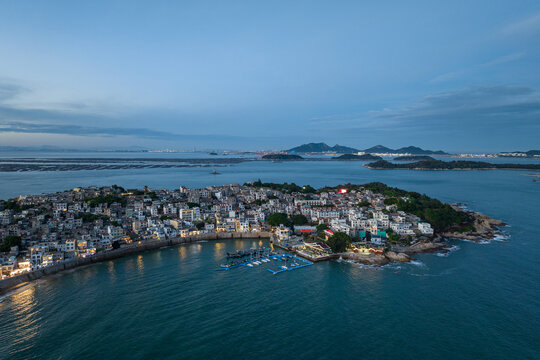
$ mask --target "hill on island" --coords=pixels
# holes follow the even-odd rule
[[[437,151],[427,150],[414,146],[410,146],[394,149],[381,145],[377,145],[364,150],[359,150],[355,148],[340,145],[330,146],[323,142],[319,143],[313,143],[303,144],[285,151],[289,153],[331,153],[352,154],[360,152],[368,153],[395,154],[429,155],[449,155],[445,152],[440,150]]]
[[[325,143],[308,143],[295,147],[291,149],[287,150],[287,152],[296,153],[324,153],[328,152],[343,153],[349,154],[358,152],[359,150],[349,147],[336,144],[333,148]]]
[[[343,155],[331,158],[334,160],[349,160],[368,161],[381,160],[383,159],[379,156],[375,156],[371,154],[356,155],[354,154],[343,154]]]
[[[362,151],[368,153],[386,153],[401,154],[424,155],[447,155],[449,154],[441,150],[434,151],[430,150],[426,150],[419,147],[414,146],[410,146],[404,147],[397,149],[393,149],[386,147],[382,145],[377,145]]]
[[[382,145],[377,145],[364,150],[363,151],[363,152],[368,153],[393,153],[396,151]]]
[[[301,156],[292,154],[269,154],[262,156],[262,158],[260,159],[267,160],[282,160],[280,161],[287,160],[303,160],[303,158]]]

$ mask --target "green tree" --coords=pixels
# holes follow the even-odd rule
[[[91,205],[91,206],[95,206],[99,204],[107,203],[109,205],[116,202],[121,204],[124,205],[126,204],[126,200],[108,193],[107,195],[100,195],[94,198],[88,199],[87,198],[87,203]]]
[[[269,215],[267,219],[268,224],[272,226],[278,226],[282,224],[286,226],[290,226],[290,222],[286,213],[273,213],[273,214]]]
[[[384,199],[383,203],[386,205],[394,205],[398,203],[398,199],[394,198],[388,198]]]
[[[326,224],[319,224],[316,226],[316,230],[317,232],[321,232],[329,228],[328,227]]]
[[[10,251],[10,248],[14,246],[20,246],[21,244],[21,237],[19,236],[14,236],[10,235],[5,237],[3,241],[0,245],[0,251],[2,252],[6,252]]]
[[[327,242],[330,247],[334,253],[338,253],[343,252],[347,249],[347,247],[351,242],[351,238],[346,234],[342,232],[337,232],[332,236],[328,238]]]
[[[388,237],[389,241],[393,243],[397,243],[400,239],[400,235],[393,233],[391,234],[389,234]]]
[[[308,223],[308,219],[302,214],[296,214],[298,215],[293,215],[291,219],[293,224],[296,225],[304,225]]]

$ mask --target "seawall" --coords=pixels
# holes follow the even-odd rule
[[[63,262],[16,276],[0,280],[0,295],[21,284],[31,281],[66,270],[123,257],[134,254],[164,247],[190,243],[201,241],[206,241],[230,239],[272,238],[272,232],[228,232],[226,233],[203,234],[184,237],[180,237],[163,240],[143,242],[141,245],[133,244],[123,246],[119,249],[101,252],[86,258],[77,258],[69,260]]]

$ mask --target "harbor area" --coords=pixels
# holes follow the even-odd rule
[[[303,238],[298,236],[289,236],[285,242],[276,237],[272,237],[271,240],[273,246],[295,254],[302,258],[311,262],[315,262],[329,260],[337,257],[336,256],[325,242],[321,241],[307,241]]]
[[[313,262],[296,256],[292,254],[284,253],[279,253],[267,248],[259,248],[261,249],[238,250],[233,253],[227,253],[227,263],[223,264],[218,268],[215,268],[214,271],[227,271],[239,268],[249,268],[262,267],[274,275],[303,268],[314,264]]]

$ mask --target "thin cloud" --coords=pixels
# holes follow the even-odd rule
[[[490,67],[496,65],[507,63],[523,58],[526,54],[525,52],[518,52],[520,53],[515,53],[503,56],[500,57],[480,65],[480,67]]]
[[[11,105],[9,101],[30,90],[15,83],[0,80],[0,133],[15,133],[50,134],[95,137],[108,137],[127,136],[141,139],[174,140],[234,140],[240,137],[224,135],[181,134],[144,128],[104,126],[97,126],[94,124],[112,124],[121,120],[128,121],[129,119],[109,116],[91,111],[90,107],[83,104],[64,104],[58,109],[29,108]]]
[[[0,102],[3,102],[10,99],[14,98],[19,95],[27,91],[27,89],[19,85],[13,83],[0,81]]]
[[[133,136],[145,138],[163,138],[172,139],[178,137],[179,135],[158,131],[140,128],[105,128],[84,126],[60,124],[42,123],[33,123],[12,121],[10,122],[4,122],[0,123],[0,132],[34,133],[60,134],[65,135],[88,136]]]
[[[526,124],[537,127],[540,123],[538,119],[540,112],[540,97],[532,88],[523,86],[498,85],[494,86],[473,87],[440,93],[428,96],[416,104],[404,109],[382,111],[373,115],[381,121],[381,126],[387,122],[398,123],[403,126],[443,128],[461,126],[485,126],[487,130],[491,125],[500,124],[513,125],[517,126]]]
[[[488,133],[493,129],[505,129],[510,132],[519,128],[534,132],[540,130],[540,95],[532,88],[526,86],[508,85],[471,87],[438,93],[427,96],[416,102],[402,108],[371,111],[355,118],[345,118],[335,117],[332,123],[325,124],[328,131],[340,132],[348,134],[390,132],[416,133],[435,133],[439,134],[443,131],[458,133],[473,128],[479,131]],[[337,125],[349,124],[343,127]]]
[[[526,52],[519,52],[502,56],[480,64],[474,65],[468,68],[442,74],[437,76],[429,81],[431,83],[439,83],[453,80],[475,72],[481,70],[489,68],[493,66],[499,65],[512,62],[520,59],[526,56]]]
[[[527,18],[508,25],[502,29],[502,33],[507,36],[522,35],[532,35],[540,33],[540,12]]]

